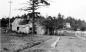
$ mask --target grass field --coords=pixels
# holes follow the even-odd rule
[[[2,52],[6,51],[11,52],[12,52],[25,49],[30,48],[36,45],[40,44],[45,41],[49,40],[51,37],[49,36],[29,36],[29,34],[26,36],[21,37],[23,36],[13,36],[16,35],[21,35],[23,34],[10,33],[3,33],[1,30],[0,35],[0,40],[1,38],[0,45],[1,46],[0,50],[2,50]],[[12,35],[13,34],[15,35]]]

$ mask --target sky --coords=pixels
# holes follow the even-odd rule
[[[46,7],[42,7],[37,11],[40,11],[41,15],[46,16],[57,16],[58,14],[59,13],[60,13],[66,17],[69,16],[75,17],[73,18],[78,19],[85,20],[86,22],[86,0],[49,0],[50,4],[51,5]],[[25,5],[26,1],[29,1],[27,0],[12,0],[11,11],[11,16],[15,16],[24,14],[25,13],[27,12],[18,10],[20,8],[22,8],[26,6],[26,3]],[[9,5],[10,7],[9,2],[11,0],[0,0],[0,18],[4,17],[9,16]]]

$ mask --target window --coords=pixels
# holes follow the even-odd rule
[[[17,27],[17,32],[19,29],[19,27]]]
[[[32,30],[32,28],[29,29]]]

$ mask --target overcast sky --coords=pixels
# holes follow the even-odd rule
[[[51,5],[47,7],[40,8],[39,11],[40,11],[42,15],[46,16],[50,15],[53,16],[57,16],[57,15],[59,12],[66,17],[69,16],[71,16],[75,18],[76,19],[81,19],[86,21],[86,0],[50,0]],[[11,16],[15,16],[24,14],[25,12],[17,10],[18,9],[24,7],[25,4],[24,3],[28,0],[12,0],[12,9]],[[9,16],[9,0],[0,0],[0,19],[2,17]]]

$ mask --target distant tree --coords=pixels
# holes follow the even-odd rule
[[[10,20],[11,24],[15,19],[15,17],[12,17]]]
[[[21,16],[16,16],[13,18],[21,18]]]
[[[58,29],[62,29],[64,25],[64,21],[65,21],[63,18],[63,14],[62,16],[59,12],[57,20],[58,21],[57,24],[58,26],[57,27]]]
[[[47,32],[47,34],[52,34],[52,32],[54,28],[53,29],[54,24],[53,26],[54,22],[53,24],[53,18],[50,16],[49,16],[43,21],[42,26],[43,24],[46,28]]]
[[[80,30],[82,31],[86,31],[86,27],[81,27]]]
[[[77,22],[73,17],[70,16],[66,18],[65,21],[69,23],[70,23],[72,29],[77,30],[78,25]]]
[[[1,27],[7,27],[9,23],[9,18],[2,18],[1,21]]]
[[[27,19],[27,14],[25,14],[21,16],[21,18],[26,19]]]
[[[72,29],[76,30],[79,29],[84,29],[84,26],[86,25],[83,25],[83,23],[86,24],[84,23],[85,22],[79,19],[74,19],[74,18],[70,16],[66,18],[65,21],[70,23]]]
[[[58,13],[58,18],[49,16],[44,20],[42,24],[45,26],[48,32],[48,34],[54,35],[54,30],[58,29],[62,29],[64,25],[64,21],[66,20],[63,19],[63,15],[59,14]]]
[[[81,20],[81,24],[78,26],[80,26],[80,30],[85,31],[86,31],[86,22],[82,21]]]

